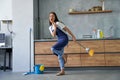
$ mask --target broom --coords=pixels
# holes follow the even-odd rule
[[[83,45],[78,42],[76,42],[78,45],[85,49],[85,51],[90,55],[88,56],[93,56],[94,54],[94,50],[89,48],[84,47]]]

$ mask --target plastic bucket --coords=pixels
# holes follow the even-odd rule
[[[44,65],[41,64],[39,65],[35,65],[34,70],[36,75],[37,74],[43,74],[43,71],[40,70],[40,67]]]

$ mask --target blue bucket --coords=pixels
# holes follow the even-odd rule
[[[35,65],[34,70],[36,75],[37,74],[43,74],[43,71],[40,70],[40,68],[42,64],[38,65]]]

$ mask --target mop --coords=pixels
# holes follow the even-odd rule
[[[29,41],[30,45],[29,52],[30,52],[29,57],[29,72],[22,73],[24,74],[22,75],[34,74],[34,72],[31,72],[31,33],[32,29],[30,27],[29,34]]]
[[[42,65],[38,65],[34,66],[34,70],[35,69],[32,73],[31,68],[31,35],[32,29],[30,27],[29,36],[29,40],[30,44],[29,49],[30,54],[29,55],[29,72],[22,73],[24,74],[22,75],[34,74],[38,74],[43,73],[44,69],[44,65],[40,64]],[[40,72],[36,72],[36,70],[39,71],[40,69]]]

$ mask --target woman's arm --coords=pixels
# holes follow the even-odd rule
[[[56,23],[52,23],[52,26],[54,30],[51,32],[51,34],[54,38],[56,35],[56,31],[57,27]]]
[[[76,38],[73,34],[69,29],[68,27],[67,29],[66,25],[63,29],[67,32],[72,36],[72,40],[75,42],[76,42]]]

